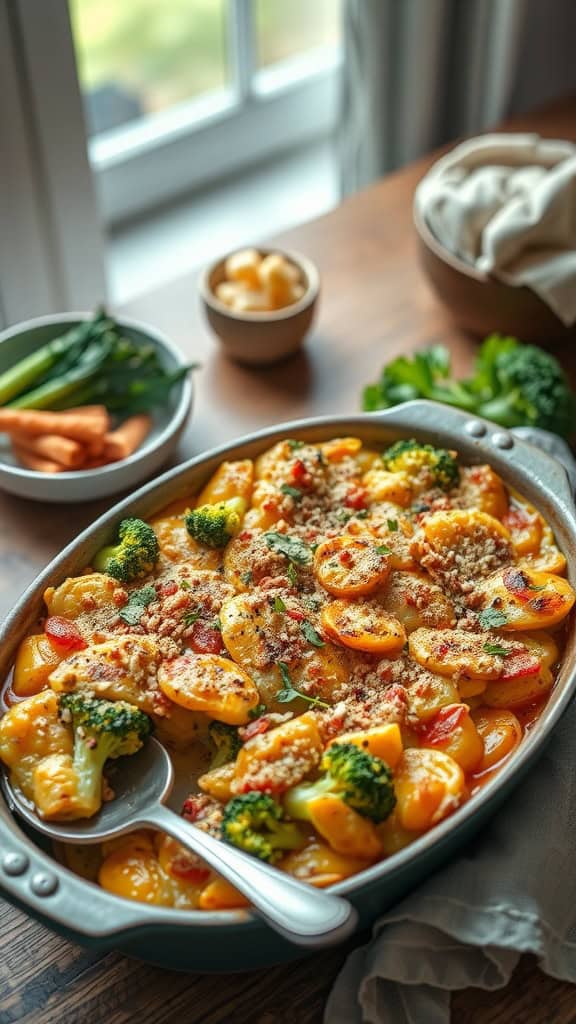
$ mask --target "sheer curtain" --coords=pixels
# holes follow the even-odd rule
[[[342,115],[339,142],[342,191],[348,194],[445,142],[488,129],[507,114],[526,110],[556,95],[576,89],[576,0],[345,0],[345,58]]]

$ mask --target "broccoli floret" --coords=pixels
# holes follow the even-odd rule
[[[118,544],[103,547],[93,559],[93,566],[97,571],[106,573],[124,584],[146,576],[152,571],[159,557],[159,544],[152,526],[137,518],[130,518],[121,521],[118,530]]]
[[[269,863],[275,863],[282,857],[283,851],[302,848],[306,838],[295,824],[283,821],[283,808],[268,795],[253,791],[231,799],[225,806],[222,822],[222,834],[225,841]]]
[[[214,755],[210,765],[209,770],[215,769],[235,760],[242,744],[237,728],[228,724],[218,721],[212,721],[208,729],[208,735],[214,751]]]
[[[75,801],[85,809],[85,816],[90,816],[100,809],[102,798],[103,769],[107,760],[137,753],[152,731],[152,720],[136,707],[124,701],[108,701],[80,691],[59,695],[59,715],[62,721],[71,723],[74,734],[73,768],[78,781]]]
[[[475,376],[469,383],[469,388],[478,395],[478,414],[508,428],[525,425],[548,430],[568,438],[574,433],[576,403],[565,373],[554,356],[533,345],[522,345],[514,339],[493,335],[486,339],[479,354]]]
[[[419,475],[422,470],[427,470],[431,475],[434,485],[446,492],[459,484],[459,472],[456,459],[452,453],[445,449],[438,448],[412,440],[399,440],[382,454],[383,463],[387,469],[393,472],[403,471],[412,477]]]
[[[237,497],[219,503],[203,505],[188,512],[185,517],[186,528],[194,540],[212,548],[224,547],[230,540],[240,532],[244,515],[246,510],[246,502],[243,498]]]
[[[345,803],[359,814],[376,822],[384,821],[391,813],[396,803],[391,770],[384,761],[367,753],[353,744],[334,743],[324,753],[320,766],[322,774],[318,780],[300,784],[288,790],[284,799],[284,807],[290,817],[310,821],[309,803],[317,797],[332,794],[341,798]]]

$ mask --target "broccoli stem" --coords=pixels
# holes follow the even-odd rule
[[[73,766],[78,778],[78,794],[83,802],[93,806],[101,803],[101,796],[104,766],[113,749],[117,742],[116,738],[103,733],[94,741],[95,745],[91,746],[90,741],[80,737],[77,732],[75,739],[73,761]]]
[[[289,789],[284,798],[284,808],[289,817],[301,820],[310,820],[309,802],[318,797],[335,792],[334,779],[328,775],[311,783],[303,783]]]

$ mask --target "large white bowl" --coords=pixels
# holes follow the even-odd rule
[[[71,503],[101,498],[129,489],[149,477],[163,465],[175,448],[192,406],[192,379],[189,375],[175,385],[166,404],[153,410],[153,428],[141,447],[129,457],[119,462],[89,470],[68,471],[56,474],[46,474],[21,467],[10,450],[9,439],[4,435],[0,435],[0,488],[16,495],[38,501]],[[90,317],[87,313],[72,312],[33,319],[11,327],[0,335],[0,373],[73,326]],[[152,345],[159,351],[163,364],[168,371],[187,365],[185,357],[170,341],[156,330],[138,322],[122,318],[114,318],[125,334],[137,343]]]

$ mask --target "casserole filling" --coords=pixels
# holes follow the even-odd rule
[[[114,778],[152,729],[173,755],[184,816],[198,826],[312,884],[326,887],[390,856],[439,823],[478,791],[513,753],[545,704],[560,660],[565,622],[576,596],[564,576],[566,563],[543,516],[487,466],[460,467],[455,453],[406,440],[379,452],[350,436],[315,444],[287,438],[252,461],[224,462],[198,495],[176,502],[147,524],[131,518],[119,524],[117,542],[98,553],[84,574],[45,591],[46,617],[22,643],[4,694],[4,714],[0,722],[0,755],[15,782],[46,819],[66,820],[98,814],[103,800],[114,799]],[[68,867],[117,895],[153,904],[214,910],[246,905],[243,896],[167,835],[140,830],[98,847],[60,846],[55,853]]]

